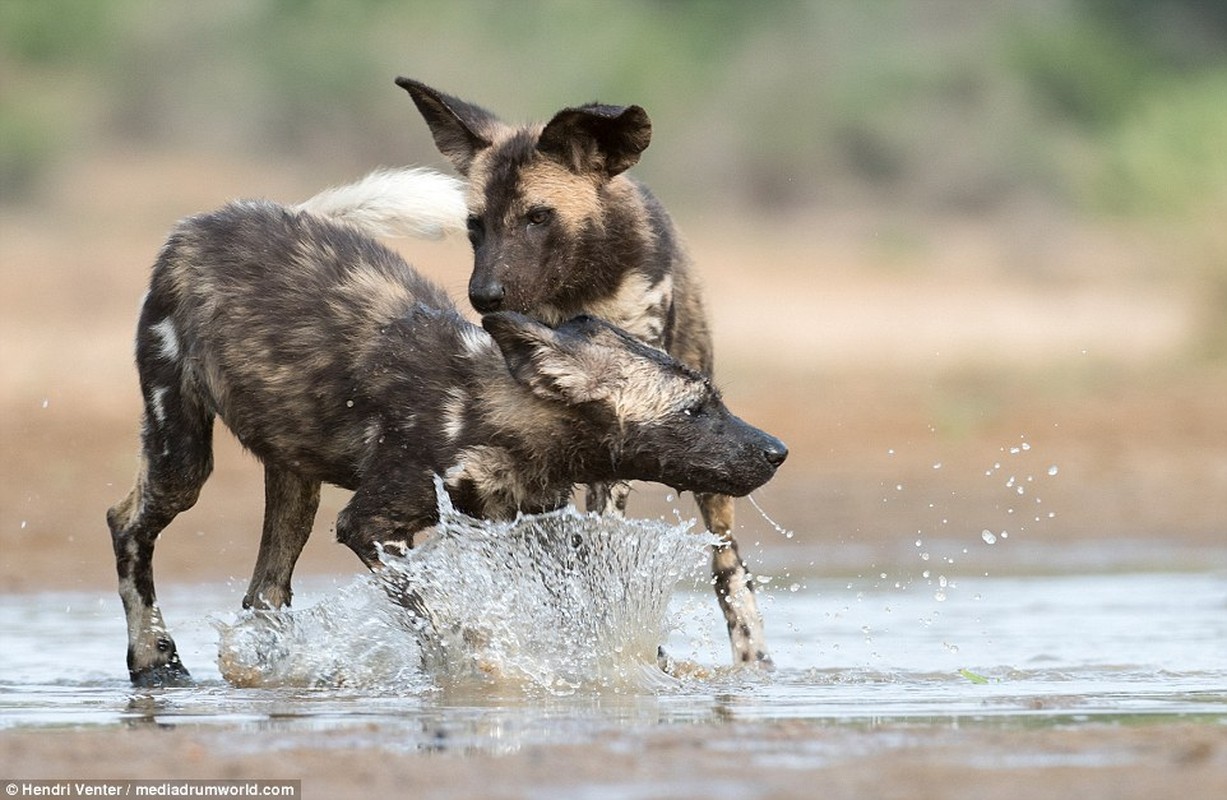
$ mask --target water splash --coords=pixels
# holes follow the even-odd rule
[[[792,539],[795,534],[792,530],[786,529],[777,522],[770,516],[766,512],[759,504],[756,498],[752,494],[746,496],[751,504],[765,521],[779,533],[787,539]]]
[[[402,555],[386,550],[381,557],[385,568],[303,610],[241,613],[233,625],[217,624],[221,633],[219,664],[224,678],[240,686],[358,685],[407,692],[488,684],[565,694],[585,688],[647,687],[672,680],[657,666],[657,652],[668,633],[667,607],[675,585],[684,578],[698,579],[712,536],[692,532],[690,522],[679,524],[583,514],[570,507],[542,515],[524,515],[511,522],[482,522],[459,513],[440,490],[440,521],[426,542]]]
[[[218,667],[225,680],[238,687],[351,687],[386,688],[397,693],[412,693],[430,688],[429,678],[421,669],[421,644],[413,634],[412,620],[404,609],[391,603],[373,575],[363,575],[310,608],[269,611],[240,611],[232,624],[215,618],[211,621],[219,633]]]

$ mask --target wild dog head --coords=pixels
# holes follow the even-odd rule
[[[488,111],[406,78],[397,78],[397,84],[407,90],[429,126],[439,150],[470,183],[468,229],[475,257],[469,288],[470,303],[481,313],[510,310],[547,318],[552,309],[557,323],[583,307],[585,299],[614,291],[625,265],[637,259],[625,249],[650,245],[636,240],[647,236],[641,205],[618,200],[637,191],[623,173],[635,164],[651,139],[651,122],[642,107],[593,104],[564,109],[543,125],[516,127],[505,124]]]
[[[588,431],[577,431],[575,448],[596,448],[584,461],[605,462],[600,479],[646,480],[666,484],[678,490],[744,496],[768,481],[788,454],[784,443],[738,418],[728,410],[708,378],[602,320],[580,315],[553,329],[512,311],[486,315],[481,322],[499,345],[512,376],[540,399],[568,407]]]

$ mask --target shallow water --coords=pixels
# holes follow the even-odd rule
[[[367,575],[300,581],[293,613],[239,613],[242,583],[161,587],[161,604],[197,687],[136,691],[128,683],[123,661],[125,637],[119,600],[111,593],[61,592],[0,597],[0,729],[186,725],[287,733],[326,730],[404,750],[458,748],[505,751],[536,743],[573,742],[658,724],[738,720],[797,720],[826,725],[874,725],[889,721],[950,724],[1049,725],[1091,720],[1194,719],[1227,723],[1227,574],[1221,570],[1016,576],[874,573],[872,578],[807,577],[795,571],[767,582],[760,595],[777,669],[769,674],[730,669],[727,643],[703,574],[701,540],[682,526],[627,521],[606,523],[573,514],[549,527],[527,520],[486,535],[462,525],[412,554],[399,570],[419,588],[431,622],[387,600],[386,586]],[[655,643],[664,638],[672,675],[656,667]],[[222,671],[247,683],[239,689],[222,678]]]

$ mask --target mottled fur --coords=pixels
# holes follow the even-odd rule
[[[781,443],[729,414],[707,378],[605,322],[582,316],[552,328],[511,311],[486,315],[481,328],[464,321],[447,296],[363,230],[426,230],[425,219],[454,200],[454,189],[416,172],[357,183],[291,208],[268,202],[238,202],[178,224],[157,258],[137,329],[136,358],[145,405],[139,472],[132,492],[108,512],[129,637],[128,666],[135,684],[183,683],[188,677],[156,603],[152,570],[153,542],[175,516],[193,505],[212,468],[211,435],[215,416],[264,464],[266,504],[260,551],[243,606],[269,609],[290,604],[292,570],[309,534],[324,481],[354,491],[336,523],[337,537],[375,570],[380,545],[411,546],[414,533],[437,522],[434,480],[440,475],[457,508],[479,517],[501,518],[559,507],[577,482],[641,479],[663,482],[681,489],[746,493],[769,479],[786,453]]]
[[[427,123],[441,152],[468,181],[469,232],[474,251],[474,266],[469,285],[470,302],[479,312],[512,309],[553,325],[583,312],[608,320],[710,377],[713,372],[711,337],[699,287],[681,240],[664,208],[646,187],[625,174],[651,142],[651,122],[641,107],[594,104],[560,110],[548,123],[512,127],[482,108],[407,78],[399,78]],[[770,664],[751,579],[737,551],[732,498],[719,493],[696,496],[707,527],[725,542],[713,552],[714,586],[727,623],[735,661]],[[599,485],[589,487],[589,508],[624,510],[627,487]]]

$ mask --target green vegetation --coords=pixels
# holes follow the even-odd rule
[[[981,685],[985,685],[989,683],[989,678],[965,668],[958,669],[958,674],[973,684]]]
[[[517,120],[545,117],[561,106],[595,99],[644,105],[658,133],[638,172],[676,209],[870,208],[933,215],[991,215],[1017,207],[1045,208],[1051,216],[1151,224],[1178,243],[1171,260],[1207,287],[1210,350],[1227,352],[1227,242],[1217,232],[1227,204],[1227,9],[1222,0],[1038,0],[993,4],[952,0],[628,0],[607,4],[591,0],[216,0],[0,0],[0,201],[17,204],[35,195],[45,174],[66,158],[113,149],[234,154],[333,165],[335,175],[391,163],[442,164],[405,95],[391,83],[395,74],[409,74]]]
[[[1214,0],[1098,0],[979,4],[893,0],[747,3],[713,0],[629,0],[615,4],[550,0],[453,2],[449,0],[260,0],[206,3],[135,0],[6,0],[0,4],[0,180],[9,199],[36,185],[42,171],[73,149],[108,143],[281,153],[365,164],[373,158],[428,161],[435,158],[390,77],[407,72],[489,105],[511,118],[529,118],[593,97],[647,106],[661,133],[642,169],[672,198],[771,206],[832,201],[849,189],[907,205],[974,213],[1037,194],[1074,210],[1120,214],[1169,214],[1224,200],[1227,164],[1227,10]]]

